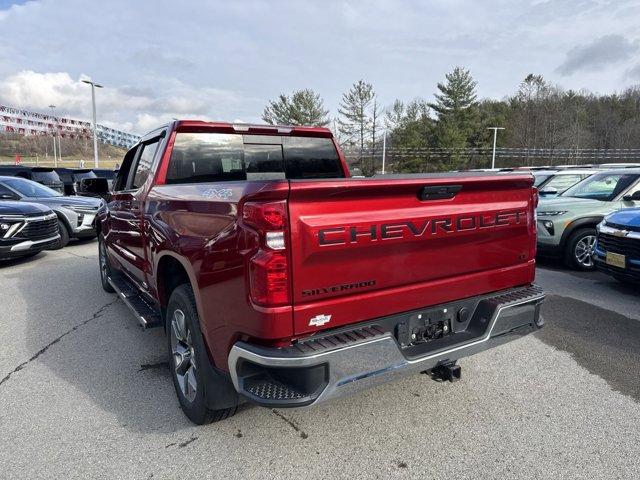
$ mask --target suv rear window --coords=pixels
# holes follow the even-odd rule
[[[40,182],[61,182],[60,178],[56,172],[52,170],[37,170],[33,169],[32,174],[33,180]]]
[[[187,183],[240,180],[335,178],[344,178],[344,173],[336,149],[331,139],[327,138],[277,136],[245,134],[199,133],[179,132],[176,136],[167,172],[167,183]]]

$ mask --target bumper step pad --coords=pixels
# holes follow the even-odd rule
[[[295,400],[304,398],[305,395],[291,387],[272,379],[263,377],[254,379],[252,378],[244,380],[244,387],[248,392],[265,401],[272,401]]]

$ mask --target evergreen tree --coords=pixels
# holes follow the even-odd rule
[[[349,91],[343,94],[338,111],[339,115],[338,120],[338,129],[345,143],[359,148],[359,162],[361,170],[366,174],[370,174],[374,172],[364,171],[371,169],[367,166],[363,165],[362,159],[365,148],[368,144],[373,128],[372,114],[371,110],[375,103],[375,93],[372,85],[362,80],[353,84]]]
[[[453,71],[446,75],[446,83],[437,83],[438,93],[434,94],[436,101],[428,105],[437,113],[437,123],[435,133],[435,142],[438,147],[453,149],[447,168],[462,168],[462,159],[456,150],[468,146],[470,137],[474,136],[479,128],[477,105],[476,83],[471,76],[468,70],[456,66]]]
[[[276,101],[269,101],[262,114],[262,119],[269,124],[292,125],[325,126],[329,123],[328,112],[324,107],[324,103],[320,96],[310,89],[306,89],[295,91],[291,97],[284,94],[280,95]]]

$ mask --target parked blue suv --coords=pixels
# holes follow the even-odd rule
[[[593,258],[597,268],[619,280],[627,282],[640,282],[640,208],[632,208],[617,211],[606,216],[597,228],[597,237],[593,252]]]

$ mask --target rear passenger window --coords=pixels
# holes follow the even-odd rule
[[[275,135],[231,134],[198,132],[191,133],[179,132],[176,136],[167,172],[166,183],[189,183],[240,180],[296,179],[315,178],[343,178],[344,174],[335,146],[330,138],[292,137]]]

